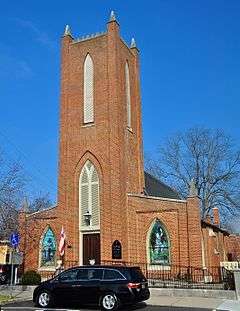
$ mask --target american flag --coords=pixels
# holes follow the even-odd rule
[[[62,227],[60,237],[59,246],[58,250],[59,249],[60,256],[63,256],[65,251],[65,238],[66,238],[63,226]]]

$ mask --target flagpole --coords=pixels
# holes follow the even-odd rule
[[[63,226],[62,227],[60,236],[59,247],[58,249],[59,251],[61,263],[61,270],[64,270],[65,260],[65,243],[66,245],[65,241],[66,237]]]
[[[65,267],[65,251],[64,253],[61,257],[62,262],[62,266],[63,270],[65,269],[64,265]]]

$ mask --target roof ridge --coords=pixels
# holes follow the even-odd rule
[[[40,210],[27,214],[27,217],[29,217],[33,215],[47,211],[52,209],[56,208],[58,204],[53,204],[55,205],[52,205],[47,208]]]

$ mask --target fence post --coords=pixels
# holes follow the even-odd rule
[[[235,288],[236,296],[237,300],[240,300],[240,270],[235,270],[234,272],[234,276]]]

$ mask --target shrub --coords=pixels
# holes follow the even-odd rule
[[[22,284],[25,285],[36,285],[40,284],[41,280],[41,278],[40,274],[33,270],[28,270],[30,271],[27,271],[23,274],[22,279]]]

